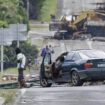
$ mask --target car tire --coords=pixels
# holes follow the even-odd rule
[[[71,75],[71,79],[73,87],[74,86],[82,86],[83,85],[83,81],[79,79],[81,78],[79,77],[78,72],[74,71],[73,71]]]
[[[52,83],[48,83],[48,80],[44,78],[42,79],[40,79],[40,85],[43,87],[51,87]]]

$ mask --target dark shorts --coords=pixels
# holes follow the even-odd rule
[[[23,68],[19,68],[18,71],[18,80],[19,82],[24,79],[23,71],[24,69]]]

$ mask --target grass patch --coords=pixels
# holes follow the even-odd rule
[[[18,69],[16,68],[9,68],[5,70],[3,74],[13,74],[18,75]],[[25,74],[29,71],[27,67],[26,71],[25,69],[24,72]]]
[[[7,68],[9,69],[5,69],[3,74],[5,75],[6,74],[16,74],[17,76],[18,72],[17,68]]]
[[[3,96],[5,100],[5,104],[9,103],[12,99],[13,96],[16,95],[16,91],[14,90],[7,89],[9,90],[4,89],[0,89],[0,95],[2,98]]]
[[[30,26],[31,29],[48,29],[48,27],[42,26]]]
[[[42,23],[38,20],[29,20],[29,24],[37,24],[38,22],[38,24]]]
[[[56,16],[56,11],[58,0],[45,0],[43,4],[43,6],[41,10],[40,20],[43,21],[49,21],[51,19],[50,14],[55,14]]]
[[[14,75],[18,76],[18,69],[16,68],[9,68],[5,70],[4,71],[2,76],[0,71],[0,84],[5,84],[13,82],[17,82],[16,81],[10,80],[6,81],[2,81],[2,77],[5,75]],[[27,74],[28,70],[29,71],[28,67],[25,71],[24,69],[24,74]]]

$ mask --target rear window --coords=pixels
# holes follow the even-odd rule
[[[89,50],[91,51],[83,51],[79,52],[79,55],[82,56],[80,57],[84,59],[95,58],[105,58],[105,52],[101,51],[93,50]]]
[[[65,61],[69,61],[72,60],[72,59],[74,55],[74,54],[75,53],[71,52],[66,56]]]

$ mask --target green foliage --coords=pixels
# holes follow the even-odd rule
[[[29,15],[30,19],[38,19],[40,14],[40,10],[43,4],[43,2],[46,0],[29,0],[30,7],[29,5],[30,9],[29,8],[30,15],[29,13],[30,17]],[[24,4],[24,6],[27,10],[27,0],[22,0]]]
[[[51,14],[55,14],[56,16],[56,12],[57,2],[59,0],[45,0],[43,4],[43,8],[42,6],[41,11],[40,20],[45,21],[49,21],[51,19],[50,16]]]
[[[5,21],[0,21],[0,27],[1,27],[5,28],[8,27],[8,23]]]
[[[16,67],[17,62],[16,53],[15,55],[16,42],[13,42],[13,43],[11,47],[6,47],[4,53],[5,51],[5,54],[8,58],[10,60],[5,60],[6,62],[5,61],[4,66],[5,68],[12,67]],[[27,43],[27,40],[26,42],[20,42],[20,48],[22,51],[22,53],[24,53],[27,59],[31,56],[33,59],[38,55],[38,51],[36,46],[30,45],[31,44]]]
[[[21,0],[0,0],[0,19],[1,23],[0,21],[0,27],[4,26],[7,27],[9,23],[10,24],[23,23],[29,24],[28,23],[28,21],[26,12],[23,6],[21,5],[22,3],[21,2],[23,1]]]
[[[28,25],[28,30],[29,28],[27,14],[25,9],[23,5],[23,0],[0,0],[0,28],[3,27],[5,28],[9,26],[9,24],[12,24],[23,23]],[[6,57],[4,66],[5,68],[9,67],[13,67],[15,66],[16,68],[16,62],[17,64],[16,60],[16,56],[14,52],[14,50],[16,47],[16,42],[10,47],[5,47],[5,51],[4,49]],[[35,48],[36,50],[34,51],[37,51],[36,47],[31,46],[30,44],[26,42],[22,42],[23,52],[25,47],[31,51],[32,49],[30,48]],[[32,53],[33,54],[32,56],[36,55]],[[30,52],[29,56],[31,54]]]
[[[5,104],[9,103],[12,99],[14,95],[15,96],[16,95],[16,91],[15,90],[11,90],[7,89],[8,90],[4,89],[6,90],[2,89],[0,89],[0,96],[4,97],[5,99]]]
[[[20,47],[22,51],[26,56],[28,58],[31,56],[33,58],[37,57],[38,53],[37,47],[34,45],[27,44],[27,42],[21,42],[21,46]]]
[[[29,5],[30,9],[29,10],[30,13],[29,16],[30,14],[30,19],[34,19],[44,21],[49,21],[50,19],[50,14],[56,14],[56,9],[58,0],[29,0],[30,7]],[[24,7],[27,8],[27,0],[22,0],[24,3]]]

